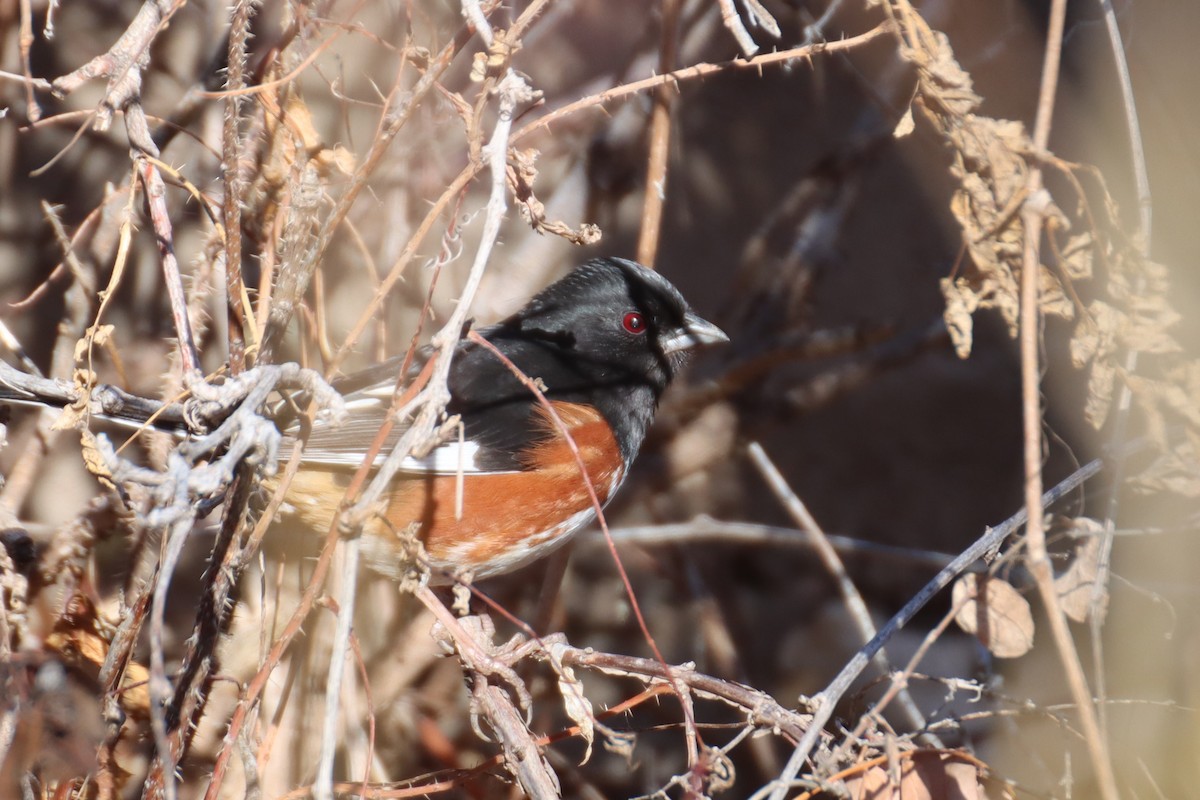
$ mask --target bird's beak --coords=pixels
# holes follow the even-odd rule
[[[722,330],[712,323],[689,311],[685,316],[683,326],[670,334],[662,338],[660,342],[664,355],[687,350],[698,346],[728,342],[729,338]]]

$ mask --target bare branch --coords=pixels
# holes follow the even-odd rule
[[[823,564],[837,585],[842,598],[863,642],[870,642],[877,633],[864,599],[849,577],[841,560],[825,533],[799,497],[791,489],[784,478],[758,442],[752,442],[747,449],[752,462],[777,498],[798,525],[812,536],[815,548]],[[909,693],[905,690],[900,692],[901,703],[909,725],[914,730],[925,728],[925,719]],[[887,674],[891,668],[885,650],[881,648],[872,658],[883,673]]]
[[[770,800],[782,800],[816,744],[819,732],[830,718],[837,703],[886,642],[912,619],[930,600],[956,577],[981,558],[998,549],[1003,542],[1026,522],[1027,512],[1024,508],[1000,525],[987,531],[951,563],[944,568],[915,595],[843,668],[831,683],[819,694],[813,697],[814,711],[813,723],[791,755],[784,769],[776,779],[755,793],[754,798],[769,796]],[[1101,471],[1104,462],[1097,459],[1085,465],[1041,497],[1042,507],[1048,507],[1067,495],[1078,486]]]
[[[1020,343],[1024,440],[1025,494],[1028,522],[1026,529],[1028,552],[1027,562],[1047,611],[1051,632],[1073,697],[1079,708],[1080,720],[1102,797],[1106,800],[1117,800],[1119,795],[1104,733],[1100,728],[1096,708],[1055,587],[1053,571],[1046,549],[1043,509],[1040,501],[1042,492],[1042,417],[1039,356],[1041,325],[1039,296],[1040,252],[1043,216],[1051,199],[1043,188],[1040,165],[1034,163],[1026,180],[1027,198],[1021,212],[1024,233],[1024,258],[1021,271],[1020,294]],[[1034,146],[1040,151],[1047,149],[1056,93],[1067,0],[1055,0],[1052,4],[1033,137]]]

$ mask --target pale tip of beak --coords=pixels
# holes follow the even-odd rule
[[[665,353],[671,353],[686,350],[700,346],[723,343],[730,341],[728,335],[714,324],[689,311],[684,318],[684,325],[679,329],[663,339],[661,343]]]

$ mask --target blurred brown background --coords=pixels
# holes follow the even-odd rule
[[[660,429],[609,516],[613,527],[687,521],[703,514],[730,521],[793,525],[742,456],[744,442],[760,441],[827,532],[950,555],[1020,508],[1022,491],[1020,391],[1015,344],[995,315],[979,314],[973,355],[961,361],[938,328],[944,305],[937,281],[955,271],[963,237],[947,206],[953,188],[947,148],[927,126],[895,138],[916,80],[888,35],[849,53],[683,81],[675,100],[658,268],[732,337],[731,347],[699,358],[685,387],[666,401]],[[761,688],[786,705],[823,687],[859,645],[831,581],[807,549],[687,541],[675,546],[622,548],[626,564],[666,659]],[[1196,568],[1200,566],[1195,499],[1124,492],[1118,527],[1162,532],[1119,537],[1105,646],[1111,747],[1128,796],[1193,796],[1196,777]],[[587,249],[535,233],[512,210],[473,313],[482,324],[506,314],[567,267],[595,254],[633,255],[640,226],[651,98],[643,94],[604,110],[587,109],[517,143],[540,150],[537,192],[552,220],[599,223],[604,239]],[[1191,256],[1199,246],[1200,159],[1197,155],[1200,5],[1149,0],[1115,2],[1137,102],[1153,199],[1152,259],[1169,266],[1180,341],[1195,348],[1200,284]],[[97,81],[61,102],[42,95],[48,121],[31,124],[20,81],[4,79],[0,128],[0,301],[15,302],[39,287],[62,257],[40,203],[53,204],[69,232],[102,203],[107,186],[128,185],[128,146],[120,119],[107,134],[83,129],[85,116],[54,116],[94,107],[103,86]],[[436,197],[466,163],[466,137],[449,92],[470,92],[469,58],[461,56],[389,150],[322,265],[319,304],[335,348]],[[297,82],[324,147],[341,145],[361,160],[376,131],[380,87],[392,85],[401,41],[437,51],[462,23],[455,2],[321,4],[315,17],[358,27],[311,24],[310,42],[283,61],[291,68],[326,37],[334,40]],[[517,120],[517,128],[558,106],[657,71],[660,21],[657,2],[580,0],[552,3],[513,61],[545,95],[544,105]],[[1138,220],[1121,96],[1099,2],[1070,2],[1051,148],[1062,159],[1097,166],[1130,233]],[[979,114],[1032,122],[1049,4],[1011,0],[929,0],[918,8],[932,29],[943,31],[984,101]],[[210,100],[179,118],[183,95],[207,78],[224,45],[225,3],[184,5],[155,44],[143,94],[147,113],[181,127],[161,156],[204,191],[219,194],[220,103]],[[113,324],[125,375],[107,358],[98,362],[103,379],[155,396],[174,344],[154,243],[140,204],[132,261],[104,321]],[[997,772],[1040,796],[1061,796],[1066,752],[1078,760],[1077,796],[1090,796],[1080,745],[1050,716],[1030,713],[969,726],[954,742],[974,745]],[[579,646],[645,655],[606,550],[591,531],[576,545],[555,623]],[[1067,702],[1056,659],[1040,626],[1035,651],[1024,659],[997,663],[967,634],[947,632],[920,672],[981,680],[991,709]],[[1044,336],[1048,487],[1103,450],[1112,431],[1093,431],[1081,415],[1087,383],[1066,352],[1070,325],[1049,319]],[[139,3],[65,3],[56,11],[54,40],[38,34],[31,50],[32,74],[54,79],[112,45]],[[83,469],[75,439],[62,436],[17,511],[23,521],[53,525],[72,518],[99,488]],[[676,740],[647,733],[633,774],[617,757],[599,755],[565,794],[623,796],[653,790],[683,764]],[[411,708],[463,702],[449,663],[414,676],[374,678],[392,689],[378,735],[385,755],[413,734]],[[903,559],[850,554],[851,573],[882,621],[934,573],[930,566]],[[687,402],[730,369],[765,352],[784,334],[809,345],[835,333],[851,344],[830,356],[785,357],[694,419]],[[432,271],[412,264],[377,326],[357,344],[354,367],[406,345]],[[683,2],[677,65],[726,61],[739,55],[714,2]],[[35,361],[47,369],[68,281],[60,281],[31,306],[0,313]],[[476,184],[462,205],[465,254],[444,267],[434,307],[443,320],[469,267],[487,186]],[[177,253],[186,272],[202,261],[208,225],[183,190],[170,190]],[[795,46],[827,9],[824,0],[767,3],[782,28],[780,41],[752,28],[763,48]],[[838,3],[822,29],[828,41],[865,31],[883,18],[871,3]],[[484,587],[524,619],[533,612],[540,567]],[[0,0],[0,68],[19,75],[18,0]],[[730,796],[745,796],[772,776],[786,750],[739,759],[742,777]],[[1103,474],[1056,512],[1103,517],[1113,486]],[[254,55],[268,52],[295,11],[269,2],[255,22]],[[114,230],[102,224],[81,253],[104,286],[117,243]],[[901,663],[949,606],[943,597],[891,646],[892,663]],[[0,461],[6,475],[33,434],[30,416],[17,414]],[[208,369],[223,363],[223,306],[212,298],[213,329],[202,347]],[[284,356],[320,365],[310,325],[296,325]],[[376,636],[378,675],[399,667],[387,649],[394,625]],[[418,250],[434,257],[445,220]],[[947,692],[935,684],[918,696],[936,706]],[[419,753],[390,777],[433,762]],[[494,23],[501,28],[527,5],[518,2]],[[33,2],[34,28],[41,32],[47,8]],[[328,197],[346,180],[335,172],[324,180]],[[1074,629],[1088,664],[1088,633]],[[471,734],[447,723],[451,740]],[[1104,289],[1083,284],[1085,300]]]

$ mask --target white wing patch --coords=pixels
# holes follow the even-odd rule
[[[481,448],[479,443],[471,441],[460,442],[455,440],[440,445],[423,457],[405,457],[400,468],[402,472],[432,475],[476,474],[480,473],[497,474],[498,470],[481,468],[476,460]],[[339,452],[321,449],[315,452],[306,449],[303,459],[306,463],[333,466],[358,467],[363,462],[364,452]],[[376,457],[375,466],[381,466],[389,454],[386,449]]]
[[[380,409],[385,408],[377,398],[360,396],[347,399],[344,403],[344,408],[347,412],[356,410],[360,411],[368,409]]]
[[[402,468],[406,471],[416,471],[435,474],[455,474],[459,472],[466,474],[484,472],[475,462],[481,446],[476,442],[454,440],[440,445],[424,457],[419,459],[411,456],[404,460]]]
[[[354,394],[381,400],[385,400],[390,402],[396,391],[395,383],[391,381],[379,383],[360,390]]]

